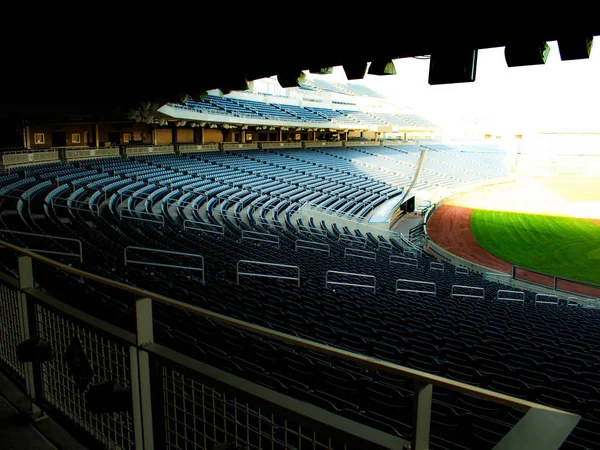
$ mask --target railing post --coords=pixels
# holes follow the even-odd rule
[[[133,401],[133,410],[136,448],[140,450],[154,450],[151,386],[150,382],[151,372],[149,354],[139,348],[153,342],[152,300],[148,298],[136,298],[136,346],[130,346],[131,368],[131,377]]]
[[[34,284],[33,275],[32,259],[28,256],[18,256],[18,263],[19,285],[20,290],[18,306],[21,334],[21,342],[31,338],[30,322],[27,298],[27,294],[21,290],[32,288]],[[26,389],[28,397],[32,400],[35,400],[35,393],[36,395],[34,372],[32,362],[25,362],[24,365]]]
[[[431,417],[432,395],[432,389],[433,385],[429,383],[422,383],[418,381],[414,383],[414,396],[413,419],[413,430],[411,450],[428,450],[429,446],[430,422]]]

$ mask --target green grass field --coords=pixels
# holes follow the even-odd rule
[[[511,263],[528,269],[594,284],[600,284],[600,226],[589,220],[566,217],[475,209],[471,217],[471,228],[479,245],[496,256]]]

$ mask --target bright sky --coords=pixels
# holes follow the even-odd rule
[[[342,67],[335,67],[333,74],[326,77],[352,83],[363,84],[388,96],[401,104],[429,114],[433,118],[467,119],[471,120],[476,118],[494,120],[506,125],[522,127],[555,124],[564,128],[581,128],[584,123],[587,130],[592,125],[596,131],[600,131],[600,48],[593,48],[589,59],[561,61],[557,41],[549,41],[550,51],[545,64],[519,67],[508,67],[504,55],[504,47],[478,50],[478,55],[475,82],[441,85],[428,85],[429,59],[403,58],[394,61],[397,75],[393,76],[366,75],[363,80],[347,80]]]

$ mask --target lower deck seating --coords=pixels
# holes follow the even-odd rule
[[[376,259],[347,256],[347,245],[329,239],[330,253],[294,249],[290,235],[279,246],[242,241],[233,233],[218,235],[182,229],[181,218],[176,213],[162,224],[119,218],[117,199],[111,209],[101,202],[98,215],[81,209],[55,208],[59,203],[43,204],[46,195],[42,189],[31,201],[31,211],[42,215],[5,215],[3,228],[18,229],[33,224],[44,234],[81,239],[84,253],[83,263],[66,256],[54,256],[59,260],[112,279],[129,283],[188,303],[266,327],[457,380],[582,414],[582,419],[563,449],[598,448],[600,423],[598,387],[600,316],[595,310],[533,303],[534,292],[526,292],[525,303],[495,302],[495,292],[504,285],[485,281],[475,274],[455,274],[452,264],[442,263],[443,270],[431,269],[432,257],[416,257],[417,267],[390,263],[389,255],[401,255],[401,245],[373,249]],[[347,363],[222,326],[167,306],[155,304],[155,338],[201,360],[261,384],[390,433],[408,437],[411,433],[412,393],[408,381],[383,373],[371,373]],[[523,414],[470,396],[435,389],[432,414],[431,449],[490,449]],[[130,299],[110,289],[36,264],[36,277],[47,292],[112,323],[134,330],[134,313]],[[253,260],[298,266],[301,283],[282,279],[243,277],[236,284],[235,267],[239,260]],[[203,255],[206,284],[197,271],[153,266],[152,261],[194,267],[198,260],[168,254],[147,256],[147,264],[123,265],[123,250],[130,245]],[[345,272],[335,280],[359,285],[351,274],[364,274],[376,277],[376,289],[328,283],[327,271]],[[436,283],[436,294],[395,290],[398,278]],[[452,284],[483,286],[485,298],[471,299],[451,297]],[[81,200],[94,197],[96,190],[58,191],[56,196],[75,195]],[[0,254],[4,268],[14,272],[16,261]],[[2,239],[26,246],[22,238],[3,232]],[[17,206],[10,198],[2,198],[3,211]]]

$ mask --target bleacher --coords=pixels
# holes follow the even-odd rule
[[[0,179],[0,200],[3,213],[1,239],[28,249],[42,238],[4,231],[9,230],[46,235],[45,254],[68,265],[262,327],[581,415],[581,419],[561,450],[597,449],[600,442],[600,392],[598,388],[600,317],[595,309],[536,303],[536,291],[522,290],[518,301],[501,299],[499,292],[507,287],[419,252],[397,237],[367,235],[334,222],[302,223],[293,213],[305,199],[332,211],[348,211],[362,195],[361,202],[374,204],[403,192],[389,185],[382,171],[357,167],[352,158],[368,156],[358,149],[320,148],[302,150],[217,152],[115,158],[22,168]],[[394,436],[411,440],[414,393],[409,381],[381,371],[368,371],[341,360],[250,334],[156,302],[154,340],[212,366]],[[432,397],[430,449],[491,449],[523,416],[523,411],[445,389],[435,389]],[[125,294],[48,266],[36,265],[38,288],[92,315],[130,331],[135,331],[136,311]],[[221,234],[183,227],[186,219],[224,228]],[[82,242],[83,260],[77,259],[61,236]],[[2,255],[3,271],[14,274],[18,269],[16,259]],[[124,263],[123,251],[131,247],[137,264]],[[419,154],[402,146],[396,152],[401,157]],[[311,241],[313,250],[298,249],[298,241]],[[251,271],[239,271],[239,261],[250,261]],[[279,271],[255,264],[251,261],[275,264]],[[143,253],[138,247],[165,252]],[[454,169],[439,162],[438,170]]]

